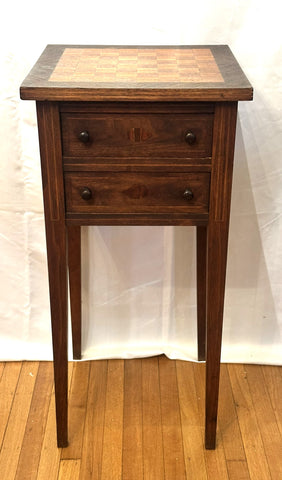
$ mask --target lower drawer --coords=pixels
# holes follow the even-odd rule
[[[93,172],[81,173],[65,172],[66,209],[67,213],[95,214],[138,213],[148,213],[152,214],[167,213],[208,213],[210,173],[200,173],[142,172],[138,173],[120,172]]]

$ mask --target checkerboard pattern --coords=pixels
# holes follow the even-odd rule
[[[192,49],[178,48],[136,48],[92,47],[90,48],[66,48],[60,58],[49,79],[50,82],[65,82],[126,83],[130,82],[137,83],[187,83],[224,82],[211,50],[207,48],[196,48]]]

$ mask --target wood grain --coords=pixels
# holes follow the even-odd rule
[[[58,480],[79,480],[80,464],[80,460],[62,460],[60,464],[60,467]]]
[[[186,480],[186,472],[183,447],[183,442],[181,426],[179,400],[175,362],[170,362],[164,357],[159,357],[160,388],[162,425],[164,458],[164,464],[165,478],[173,478],[181,480]]]
[[[194,173],[180,174],[162,171],[158,173],[153,172],[149,175],[144,172],[140,173],[125,173],[121,172],[117,175],[107,171],[94,173],[90,175],[86,173],[65,173],[66,205],[67,213],[87,213],[114,214],[118,213],[129,214],[144,214],[149,213],[153,214],[186,213],[203,214],[208,212],[210,175],[206,173]],[[91,198],[87,200],[82,199],[82,192],[85,187],[91,191]],[[192,199],[187,199],[184,194],[187,188],[192,192]]]
[[[175,101],[184,100],[201,101],[248,100],[252,99],[252,88],[227,45],[203,46],[140,46],[136,47],[110,46],[48,45],[43,53],[21,86],[21,99],[64,101],[126,100],[135,101]],[[139,60],[137,56],[134,67],[130,66],[130,59],[137,48],[142,50]],[[99,58],[95,58],[96,48],[102,52],[101,59],[107,63],[99,64]],[[67,48],[72,59],[63,56]],[[60,64],[60,59],[68,61],[68,66]],[[111,59],[105,59],[107,52],[113,54]],[[120,60],[122,52],[126,53],[127,58]]]
[[[190,362],[176,361],[176,367],[177,381],[179,396],[179,401],[181,418],[183,445],[187,479],[207,480],[206,466],[204,453],[203,430],[202,416],[200,415],[198,405],[197,398],[196,383],[198,382],[198,378],[195,379],[193,366]]]
[[[282,397],[282,368],[278,368],[274,366],[262,366],[263,373],[264,377],[264,381],[267,386],[268,393],[270,398],[272,407],[277,423],[281,435],[282,437],[282,403],[280,400]]]
[[[2,363],[3,367],[0,385],[0,445],[2,445],[5,433],[5,428],[8,421],[14,398],[15,391],[17,386],[22,366],[21,362],[10,362],[3,365]]]
[[[211,219],[217,222],[229,222],[231,195],[232,177],[235,141],[237,110],[237,105],[234,101],[229,103],[221,103],[216,106],[214,125],[213,150],[212,155],[213,162],[212,164],[213,170],[211,184],[211,189],[210,212]]]
[[[122,408],[118,408],[115,416],[121,426],[122,442],[116,445],[116,436],[110,437],[107,432],[112,429],[112,417],[106,404],[107,393],[120,382],[112,375],[108,376],[108,360],[85,362],[84,373],[72,361],[69,366],[69,385],[70,405],[81,405],[81,420],[85,425],[82,435],[83,449],[77,441],[77,451],[70,452],[75,458],[66,459],[64,449],[58,449],[54,432],[56,427],[54,393],[44,403],[44,391],[52,385],[50,362],[22,362],[5,364],[0,384],[7,385],[11,373],[10,394],[12,400],[9,416],[2,417],[4,436],[0,449],[0,477],[10,480],[18,479],[55,480],[62,479],[87,480],[100,479],[104,460],[108,466],[109,459],[103,454],[105,435],[112,446],[107,445],[107,452],[113,451],[112,463],[119,465],[122,457],[121,480],[133,479],[181,478],[181,470],[177,470],[181,456],[176,460],[176,453],[183,449],[185,468],[184,480],[262,480],[280,479],[282,438],[279,428],[282,386],[282,368],[270,366],[222,365],[217,451],[204,450],[204,420],[205,366],[179,360],[175,361],[162,356],[153,358],[124,360],[124,384]],[[89,387],[85,406],[79,402],[81,384],[89,367],[90,371]],[[43,418],[34,425],[32,421],[37,410],[43,408]],[[117,360],[117,370],[111,367],[112,371],[120,371],[120,360]],[[22,371],[17,378],[18,366]],[[43,386],[44,378],[49,387]],[[34,435],[35,446],[31,444]],[[46,417],[47,403],[49,409]],[[23,461],[25,454],[27,461]]]
[[[69,429],[70,441],[69,446],[62,451],[61,459],[81,459],[83,442],[86,412],[87,398],[89,383],[90,362],[75,362],[73,369],[69,398]]]
[[[101,479],[103,458],[103,442],[105,423],[106,391],[107,391],[108,375],[108,361],[104,360],[91,362],[87,403],[82,453],[81,462],[80,478],[84,480]]]
[[[207,286],[207,228],[205,227],[198,226],[196,230],[196,239],[197,271],[197,334],[198,356],[198,361],[204,361],[206,357],[206,332],[207,310],[206,304]]]
[[[239,460],[228,460],[227,462],[227,466],[229,478],[229,480],[249,480],[250,478],[249,472],[248,469],[247,461]]]
[[[217,432],[217,446],[216,450],[210,450],[204,449],[204,453],[206,466],[206,471],[208,480],[218,479],[223,480],[228,480],[228,473],[224,449],[221,432],[219,429]],[[205,432],[204,425],[205,421],[204,416],[205,392],[205,380],[206,368],[203,363],[195,364],[193,362],[192,366],[193,366],[195,382],[196,394],[196,398],[198,403],[199,417],[200,424],[202,427],[202,442],[205,443]]]
[[[24,436],[31,403],[38,370],[39,366],[39,362],[28,362],[22,364],[21,370],[18,383],[14,392],[15,395],[11,410],[9,417],[9,422],[6,429],[4,438],[1,446],[0,459],[0,470],[2,478],[6,480],[14,480],[16,476],[17,468]]]
[[[90,157],[94,159],[102,157],[114,158],[114,163],[118,162],[120,158],[127,157],[127,162],[131,163],[131,157],[160,158],[164,155],[172,159],[173,163],[175,158],[211,158],[212,142],[213,114],[208,113],[176,113],[172,115],[168,105],[168,114],[151,113],[150,105],[144,113],[144,105],[134,114],[128,112],[126,107],[118,113],[78,113],[62,113],[62,131],[63,151],[64,157]],[[196,138],[195,142],[190,146],[185,140],[185,136],[188,131],[193,132]],[[88,132],[89,140],[84,143],[79,138],[79,134],[84,131]]]
[[[229,376],[227,365],[223,364],[221,367],[221,380],[220,395],[222,395],[222,401],[219,402],[219,425],[222,432],[222,437],[224,444],[224,448],[225,456],[227,461],[242,462],[246,462],[246,457],[239,424],[237,412],[234,401],[232,388]],[[243,469],[243,463],[240,468]]]
[[[68,226],[67,230],[68,248],[68,258],[69,280],[71,314],[73,358],[76,359],[81,359],[81,330],[82,326],[81,319],[81,250],[81,231],[80,226]]]
[[[135,225],[146,226],[150,225],[154,226],[158,225],[163,226],[165,225],[206,226],[208,222],[208,214],[196,214],[190,213],[176,214],[172,212],[168,218],[166,214],[158,214],[154,213],[138,214],[137,213],[131,214],[101,214],[89,213],[85,214],[79,213],[67,213],[66,225],[76,226],[79,225],[81,226],[102,225],[104,226],[109,225]]]
[[[124,379],[124,360],[108,360],[108,370],[107,379],[108,379],[106,395],[105,416],[105,421],[103,441],[102,467],[101,472],[101,480],[122,480],[122,456],[123,422]]]
[[[262,439],[262,436],[255,412],[254,403],[248,383],[246,371],[244,365],[236,367],[233,365],[228,366],[228,367],[238,418],[243,440],[246,457],[248,462],[248,466],[251,478],[260,478],[261,480],[265,480],[271,478],[271,476]]]
[[[246,365],[245,368],[246,376],[248,384],[253,401],[254,409],[260,428],[261,435],[265,453],[268,460],[269,468],[272,478],[282,478],[282,462],[277,461],[280,455],[282,438],[272,406],[271,399],[264,382],[263,373],[262,368],[258,368],[252,365]]]
[[[51,362],[40,362],[33,393],[29,414],[27,419],[25,432],[20,453],[15,480],[33,480],[37,478],[38,467],[40,459],[44,435],[47,419],[53,384],[53,370]]]
[[[229,225],[234,147],[235,141],[235,130],[237,111],[237,103],[230,102],[217,104],[215,112],[213,143],[212,168],[210,195],[209,218],[207,237],[207,318],[206,341],[206,448],[213,449],[216,445],[216,434],[220,365],[225,286]]]
[[[43,441],[41,451],[40,461],[38,467],[38,479],[43,479],[48,478],[57,480],[59,471],[61,458],[61,454],[62,450],[57,447],[56,434],[55,436],[56,426],[55,397],[54,386],[53,387],[51,401],[50,401],[48,414],[46,423],[45,428]],[[68,369],[68,376],[69,394],[72,381],[72,376],[74,364],[75,363],[71,362]]]
[[[68,444],[67,420],[68,362],[68,342],[67,335],[68,325],[67,316],[68,312],[67,297],[67,247],[66,234],[63,178],[59,112],[57,104],[50,102],[37,102],[37,114],[40,145],[41,163],[43,189],[48,268],[52,331],[56,401],[57,428],[58,446],[62,447]]]
[[[194,48],[189,50],[177,48],[172,49],[158,48],[151,49],[141,48],[103,48],[95,47],[91,49],[79,48],[65,48],[54,70],[49,78],[49,82],[139,82],[189,82],[193,83],[212,82],[225,82],[216,63],[210,48]]]
[[[144,476],[143,457],[143,420],[142,397],[142,359],[134,359],[125,361],[124,382],[124,406],[123,429],[122,480],[130,480],[134,477],[134,480],[143,480]]]
[[[161,420],[160,391],[160,381],[159,376],[158,357],[142,360],[142,382],[143,402],[143,434],[144,470],[144,477],[147,480],[153,480],[157,479],[161,480],[165,480],[164,465],[164,455],[162,431]]]

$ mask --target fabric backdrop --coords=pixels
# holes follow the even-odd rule
[[[19,85],[48,43],[87,44],[228,44],[254,87],[254,102],[240,102],[237,130],[222,355],[222,361],[274,364],[282,364],[282,273],[282,208],[281,168],[282,158],[282,63],[280,6],[278,0],[269,0],[266,7],[262,0],[210,0],[164,2],[145,0],[139,5],[125,0],[101,2],[86,0],[81,5],[68,0],[43,2],[36,0],[12,1],[2,4],[0,100],[0,253],[0,360],[52,359],[44,226],[39,156],[34,102],[22,102],[19,98]],[[189,227],[92,227],[82,229],[83,255],[83,344],[84,358],[102,358],[147,356],[165,353],[171,358],[196,359],[195,231]]]

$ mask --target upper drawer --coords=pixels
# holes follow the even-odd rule
[[[213,115],[208,113],[194,114],[120,114],[101,114],[88,113],[83,114],[61,113],[62,127],[63,149],[63,156],[104,157],[136,157],[203,158],[211,156]]]

